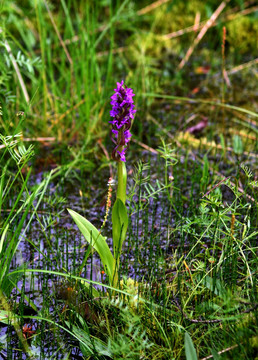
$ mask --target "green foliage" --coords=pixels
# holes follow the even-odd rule
[[[82,216],[74,211],[68,208],[69,215],[70,214],[77,225],[79,229],[89,244],[96,250],[100,257],[105,270],[106,271],[111,283],[113,282],[115,267],[115,261],[113,256],[108,246],[104,237],[100,233],[94,225],[93,225]]]
[[[35,69],[33,68],[37,65],[38,67],[41,62],[41,60],[38,56],[34,59],[33,60],[25,57],[25,55],[20,52],[22,51],[18,51],[17,56],[14,60],[12,57],[11,58],[9,53],[8,56],[6,53],[4,54],[7,67],[8,68],[12,67],[11,66],[11,60],[13,60],[18,64],[21,68],[24,67],[26,68],[28,72],[34,75],[35,73]]]
[[[256,286],[257,252],[257,176],[256,172],[257,134],[255,123],[254,99],[256,90],[254,61],[257,28],[253,2],[231,0],[213,26],[209,28],[182,70],[177,67],[200,32],[192,29],[200,13],[200,23],[204,25],[219,5],[216,0],[173,1],[144,9],[147,1],[18,1],[5,0],[0,6],[0,156],[0,320],[7,331],[0,339],[0,356],[52,359],[56,357],[68,359],[81,350],[85,358],[144,359],[171,360],[204,358],[249,360],[256,357],[257,347],[257,295]],[[132,151],[128,158],[128,171],[135,162],[134,181],[129,180],[130,190],[126,195],[124,179],[112,213],[114,254],[110,250],[107,240],[99,230],[73,210],[68,210],[86,238],[87,249],[63,213],[64,197],[70,202],[69,208],[93,206],[86,218],[97,222],[104,214],[88,200],[95,186],[95,178],[92,169],[98,166],[99,196],[103,196],[102,179],[110,161],[106,154],[110,97],[114,82],[123,79],[135,89],[138,113],[132,132],[137,145],[131,143]],[[222,25],[227,28],[225,56],[225,97],[221,102]],[[207,127],[193,135],[183,131],[203,117],[208,117]],[[37,329],[28,340],[29,348],[24,349],[23,325]],[[100,256],[109,279],[97,271],[98,263],[92,249]],[[59,298],[56,290],[62,277],[66,279],[66,294]],[[42,164],[58,167],[35,184],[45,168]],[[29,103],[24,99],[22,80],[29,96]],[[56,138],[58,142],[47,145],[47,136]],[[32,138],[34,146],[23,140],[23,136]],[[44,155],[50,153],[54,160],[49,163]],[[31,307],[38,314],[31,317]],[[172,39],[168,39],[168,33],[174,33]],[[222,127],[222,117],[228,126]],[[18,339],[12,329],[21,335]],[[250,13],[244,16],[241,9]]]
[[[194,345],[190,336],[186,331],[185,334],[185,339],[184,341],[185,345],[185,349],[186,359],[189,360],[198,360],[195,348],[194,349]]]
[[[203,172],[201,180],[201,188],[202,192],[205,192],[209,181],[209,164],[208,159],[206,154],[204,157],[204,161]]]
[[[96,358],[103,356],[107,356],[112,359],[113,358],[112,354],[113,353],[109,351],[108,347],[104,342],[99,339],[95,337],[90,336],[89,331],[87,328],[87,324],[81,318],[81,322],[83,326],[84,324],[84,329],[68,323],[67,324],[76,338],[80,339],[80,349],[85,357],[93,356]]]
[[[118,164],[118,181],[117,198],[112,210],[113,249],[114,256],[108,246],[105,239],[93,225],[83,217],[74,211],[68,209],[68,211],[76,223],[84,237],[92,247],[96,250],[99,255],[105,270],[108,276],[110,284],[116,286],[118,281],[119,261],[120,259],[122,246],[125,239],[128,225],[128,218],[126,206],[125,207],[127,173],[125,165],[121,160]],[[83,264],[86,263],[89,252],[87,252],[85,256]]]
[[[119,198],[117,198],[114,205],[112,209],[112,221],[113,227],[112,225],[113,236],[114,258],[117,260],[119,260],[121,253],[123,243],[125,239],[128,226],[128,218],[126,206],[124,204]]]
[[[29,179],[29,175],[24,179],[21,173],[21,169],[26,165],[33,155],[32,145],[27,150],[24,146],[20,145],[21,139],[21,133],[14,136],[2,136],[0,133],[0,139],[6,151],[16,164],[17,168],[17,172],[14,176],[10,175],[8,179],[10,161],[4,166],[1,174],[0,189],[0,209],[2,209],[4,203],[8,196],[11,192],[17,178],[20,176],[22,181],[21,189],[18,192],[16,199],[10,212],[6,219],[0,223],[1,228],[0,233],[1,238],[0,243],[0,290],[5,296],[9,297],[12,290],[16,285],[20,277],[16,277],[8,279],[7,276],[9,272],[12,260],[16,252],[22,236],[26,232],[22,230],[24,221],[38,194],[38,189],[36,189],[30,194],[28,193],[22,204],[17,208],[26,188]],[[22,211],[23,214],[16,224],[17,218]],[[0,160],[3,160],[3,154]]]
[[[4,324],[9,324],[10,322],[12,323],[14,315],[8,311],[0,309],[0,322]]]
[[[255,51],[257,47],[257,41],[258,28],[257,19],[253,18],[249,16],[239,16],[234,20],[230,22],[227,27],[228,35],[227,39],[230,43],[231,47],[230,46],[231,51],[235,51],[243,54],[244,53]]]
[[[243,164],[241,164],[241,167],[245,174],[248,179],[248,185],[253,188],[258,187],[258,181],[256,180],[251,180],[252,176],[253,178],[253,174],[252,172],[248,167]]]
[[[243,146],[242,142],[241,137],[240,137],[237,135],[236,134],[233,138],[233,148],[236,154],[239,155],[243,153]]]

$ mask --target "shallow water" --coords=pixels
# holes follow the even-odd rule
[[[12,262],[12,270],[25,266],[31,269],[44,269],[61,272],[68,272],[78,276],[78,267],[82,263],[88,244],[65,209],[69,207],[83,215],[99,229],[105,215],[105,202],[100,204],[103,196],[107,191],[106,180],[103,179],[104,184],[98,184],[95,180],[88,193],[94,194],[94,199],[87,196],[81,196],[78,190],[80,185],[71,187],[70,183],[59,185],[51,183],[38,211],[38,218],[34,217],[29,228],[20,243]],[[121,257],[121,267],[120,276],[126,275],[136,280],[143,279],[147,280],[151,268],[151,278],[157,278],[163,271],[163,262],[158,265],[157,257],[166,257],[170,250],[171,245],[168,236],[168,227],[173,225],[172,211],[169,215],[169,204],[165,194],[161,193],[147,201],[143,198],[139,199],[137,194],[133,197],[134,203],[131,209],[130,222],[128,230],[128,236],[123,246],[123,253]],[[40,312],[47,306],[50,314],[55,317],[57,302],[64,305],[66,301],[66,281],[58,276],[36,273],[30,273],[18,282],[18,287],[24,290],[24,294],[34,303]],[[89,259],[80,276],[99,282],[105,281],[105,275],[101,274],[102,268],[98,257],[95,252]],[[0,338],[4,339],[8,331],[14,340],[8,343],[7,349],[13,346],[12,355],[8,355],[8,359],[22,358],[14,349],[18,345],[13,327],[3,326],[0,329]],[[24,318],[24,323],[32,325],[33,329],[42,325],[27,319],[26,315],[34,315],[29,308],[17,310]],[[41,351],[41,358],[54,354],[55,346],[51,348],[48,341],[42,338],[43,344],[37,346],[45,348],[46,355]],[[103,232],[107,237],[108,244],[112,248],[111,218],[110,217]],[[19,308],[22,301],[21,296],[14,290],[12,294],[13,305],[17,304]],[[39,184],[43,177],[44,173],[38,173],[31,180],[31,184]],[[66,203],[58,202],[51,204],[50,199],[54,197],[58,198],[66,197]],[[80,358],[81,354],[74,348],[74,358]],[[140,201],[145,207],[141,209],[134,206]],[[8,352],[2,351],[3,359]],[[152,181],[155,186],[155,175]],[[34,346],[36,352],[40,351]],[[59,358],[63,358],[62,353]]]
[[[120,276],[125,275],[134,279],[150,283],[158,283],[166,277],[173,276],[175,265],[174,255],[176,250],[178,256],[185,254],[192,248],[196,240],[190,233],[180,230],[186,223],[187,217],[194,219],[198,214],[201,195],[200,190],[200,179],[202,175],[202,165],[198,164],[193,153],[186,156],[182,153],[178,155],[179,163],[173,169],[174,184],[173,197],[173,204],[175,208],[170,204],[166,191],[158,192],[149,198],[146,189],[142,186],[140,195],[138,188],[132,199],[132,204],[127,204],[130,221],[126,240],[123,246],[123,252],[121,258]],[[98,172],[93,176],[78,181],[78,177],[64,183],[51,182],[38,211],[38,217],[32,220],[30,227],[21,242],[12,263],[12,269],[25,265],[32,269],[45,269],[64,273],[68,272],[74,275],[78,275],[78,268],[82,262],[88,245],[65,208],[71,208],[84,216],[100,229],[105,213],[105,197],[107,193],[107,182],[109,175],[105,169],[101,177]],[[32,273],[19,281],[18,285],[41,312],[48,308],[48,314],[58,322],[63,307],[69,299],[67,289],[71,284],[59,276],[36,273]],[[12,297],[13,306],[17,304],[19,314],[24,316],[24,324],[32,325],[33,329],[40,328],[42,335],[37,335],[32,345],[38,354],[38,359],[46,359],[52,355],[57,359],[64,359],[64,353],[54,354],[59,345],[62,340],[71,347],[73,359],[82,359],[82,355],[78,349],[78,344],[64,333],[61,340],[56,341],[52,332],[46,331],[47,325],[27,319],[26,316],[33,315],[30,308],[21,306],[24,300],[13,290]],[[164,162],[154,154],[143,152],[143,160],[150,163],[150,170],[143,175],[150,175],[149,183],[153,186],[154,190],[158,190],[157,179],[161,185],[164,181]],[[0,354],[4,359],[26,359],[26,355],[14,350],[19,347],[16,335],[12,326],[0,326],[0,338],[4,344],[6,335],[10,334],[12,341],[8,339],[6,347],[10,354],[3,350]],[[89,279],[102,283],[106,282],[98,256],[95,252],[88,260],[86,265],[81,274],[82,278]],[[107,236],[108,245],[112,248],[111,216],[108,221],[102,233]],[[219,170],[226,175],[231,174],[234,169],[220,161]],[[221,186],[225,201],[233,201],[232,192],[226,187]],[[133,167],[129,161],[127,165],[128,169],[128,189],[132,187],[133,183],[132,176]],[[203,247],[195,250],[195,254],[202,254],[210,244],[210,239],[203,238]],[[45,174],[40,172],[31,178],[31,185],[40,183]],[[209,161],[218,162],[222,159],[215,155],[210,157]],[[67,198],[65,203],[60,199]],[[115,197],[115,189],[113,195],[113,202]]]

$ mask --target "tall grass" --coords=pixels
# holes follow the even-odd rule
[[[99,29],[103,24],[103,6],[98,2],[74,3],[70,1],[61,1],[59,5],[54,6],[45,1],[36,1],[26,7],[8,1],[1,7],[2,15],[6,18],[12,15],[11,22],[8,27],[2,22],[1,29],[1,37],[13,47],[11,55],[3,46],[2,51],[3,56],[1,66],[5,71],[4,86],[6,90],[2,95],[4,105],[8,101],[7,94],[15,96],[16,108],[27,112],[27,130],[29,135],[41,134],[40,136],[54,135],[58,140],[67,141],[78,135],[86,144],[92,140],[96,134],[96,127],[100,136],[99,125],[105,112],[106,98],[111,89],[110,80],[114,83],[113,70],[114,22],[119,21],[121,14],[129,1],[122,2],[119,7],[110,7],[108,16],[105,20],[104,29]],[[11,58],[14,58],[21,72],[30,100],[28,104],[20,92],[20,84],[14,73],[14,82],[10,82],[8,78],[11,73]],[[103,43],[108,55],[98,55],[99,50],[103,48]],[[24,20],[28,21],[26,28],[21,24]],[[7,71],[5,62],[7,62],[9,68]],[[29,19],[28,14],[33,15]]]

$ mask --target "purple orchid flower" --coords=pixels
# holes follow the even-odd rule
[[[111,101],[112,109],[110,112],[110,116],[113,117],[113,120],[108,122],[112,124],[111,135],[112,140],[116,146],[115,147],[112,153],[113,160],[126,162],[125,154],[130,140],[132,136],[130,132],[131,124],[131,120],[133,119],[136,112],[133,100],[133,90],[125,85],[122,79],[121,83],[117,82],[117,88],[113,90],[116,92],[111,97]]]

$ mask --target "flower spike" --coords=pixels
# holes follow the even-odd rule
[[[117,88],[113,90],[116,92],[111,96],[111,101],[112,109],[110,112],[110,116],[113,117],[113,120],[109,121],[112,125],[111,136],[113,141],[116,145],[112,153],[113,160],[126,162],[125,154],[127,149],[127,147],[132,135],[131,135],[130,131],[131,125],[131,120],[133,119],[136,112],[133,100],[133,90],[125,85],[122,79],[121,83],[117,82]]]

